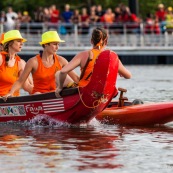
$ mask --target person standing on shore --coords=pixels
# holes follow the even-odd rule
[[[62,90],[64,86],[64,82],[68,73],[72,70],[79,66],[80,66],[81,70],[81,74],[79,82],[76,84],[81,87],[82,87],[86,86],[89,82],[91,77],[93,68],[94,68],[94,64],[97,58],[102,51],[105,50],[105,46],[107,45],[108,39],[108,35],[107,31],[103,28],[95,28],[92,33],[91,40],[91,42],[93,46],[91,50],[89,50],[83,51],[79,53],[65,66],[56,74],[56,78],[58,85],[58,86],[55,92],[56,92],[56,96],[59,97]],[[126,69],[119,59],[117,54],[118,67],[118,71],[119,75],[127,79],[131,78],[131,72]]]
[[[22,75],[14,84],[9,93],[5,96],[4,95],[4,100],[6,100],[9,96],[13,95],[13,93],[21,87],[31,72],[33,78],[34,88],[33,86],[32,94],[39,94],[43,93],[52,92],[56,90],[55,73],[60,70],[61,70],[61,68],[68,64],[68,61],[63,57],[56,54],[57,51],[59,46],[59,43],[66,42],[63,40],[61,40],[57,32],[55,31],[48,31],[42,34],[42,40],[39,45],[42,45],[43,49],[44,50],[34,57],[29,59]],[[73,71],[72,71],[68,73],[69,75],[66,81],[68,83],[67,84],[72,82],[73,81],[78,81],[79,79],[78,75]]]
[[[3,96],[7,94],[10,90],[12,86],[22,73],[24,69],[26,62],[17,55],[18,52],[20,52],[24,42],[27,40],[23,38],[18,30],[11,30],[2,35],[2,40],[1,42],[3,46],[3,51],[0,52],[0,96]],[[26,81],[22,86],[24,90],[30,93],[32,90],[32,81],[31,79],[27,79]],[[18,96],[20,95],[19,90],[16,90],[13,94],[13,96]]]

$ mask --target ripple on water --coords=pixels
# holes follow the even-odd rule
[[[21,123],[0,123],[0,173],[39,172],[45,173],[50,172],[60,172],[67,173],[76,172],[86,173],[90,172],[109,173],[122,172],[120,173],[157,172],[172,172],[173,168],[173,123],[169,123],[164,126],[146,127],[133,127],[101,124],[95,118],[88,124],[83,124],[79,126],[72,126],[50,119],[44,115],[40,115],[29,122]],[[125,96],[129,98],[129,101],[136,99],[141,99],[145,103],[149,102],[172,101],[173,97],[172,78],[173,80],[172,66],[128,66],[127,67],[132,73],[133,77],[129,81],[118,77],[117,86],[122,87],[127,89]],[[44,123],[48,120],[48,124]]]

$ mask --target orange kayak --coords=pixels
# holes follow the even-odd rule
[[[173,121],[173,102],[161,102],[159,103],[151,103],[135,105],[131,105],[119,107],[113,103],[107,108],[96,116],[96,119],[102,123],[104,123],[113,125],[114,124],[119,125],[123,125],[142,126],[147,126],[159,124],[164,124]]]

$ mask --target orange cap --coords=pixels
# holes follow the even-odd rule
[[[1,45],[4,38],[4,33],[2,33],[0,37],[0,43]]]

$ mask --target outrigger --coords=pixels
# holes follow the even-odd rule
[[[170,122],[173,121],[173,102],[169,102],[149,103],[145,103],[141,100],[136,98],[133,102],[129,102],[127,97],[122,96],[124,95],[122,94],[128,90],[121,88],[119,88],[120,94],[119,100],[117,101],[111,101],[106,109],[98,114],[95,118],[102,123],[113,125],[120,125],[141,126],[145,126],[162,125]]]

